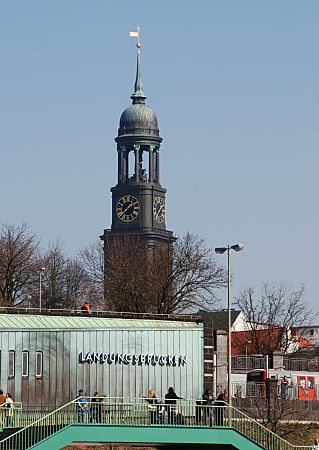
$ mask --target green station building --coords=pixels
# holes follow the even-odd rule
[[[79,389],[83,389],[86,395],[92,395],[96,391],[109,397],[141,397],[148,394],[149,388],[155,388],[158,397],[164,397],[168,387],[173,386],[179,395],[186,398],[200,398],[203,386],[203,325],[200,321],[190,318],[182,320],[162,320],[113,317],[98,317],[16,314],[9,313],[0,315],[1,381],[1,389],[12,394],[16,402],[21,401],[24,406],[41,407],[52,407],[60,406],[75,398]]]

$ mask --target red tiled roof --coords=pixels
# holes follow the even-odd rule
[[[271,352],[280,350],[283,331],[283,327],[272,327],[272,328],[249,331],[232,332],[232,355],[245,355],[247,347],[247,354],[266,354]],[[298,342],[298,348],[312,347],[311,343],[305,337],[299,337]]]

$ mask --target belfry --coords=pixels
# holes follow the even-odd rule
[[[160,185],[160,145],[163,140],[160,136],[156,114],[145,103],[146,97],[143,91],[141,76],[140,45],[138,40],[137,45],[137,65],[134,92],[131,96],[132,104],[125,109],[120,118],[118,134],[116,138],[118,159],[117,184],[111,188],[112,196],[112,222],[111,229],[106,229],[101,237],[104,242],[105,252],[109,239],[118,236],[133,236],[143,239],[147,247],[151,249],[164,246],[171,246],[175,239],[173,232],[166,230],[165,201],[166,189]]]

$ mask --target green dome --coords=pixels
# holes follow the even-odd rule
[[[148,106],[143,103],[134,103],[125,109],[121,116],[120,121],[118,132],[118,136],[129,135],[144,135],[159,136],[158,121],[155,113]]]

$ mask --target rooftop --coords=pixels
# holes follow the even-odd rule
[[[165,315],[111,312],[99,311],[93,311],[89,317],[84,311],[72,310],[46,310],[42,309],[41,312],[36,308],[0,308],[0,326],[2,330],[7,329],[73,329],[109,329],[113,328],[122,329],[142,328],[171,329],[187,329],[196,327],[201,323],[201,319],[197,317],[189,315]]]

